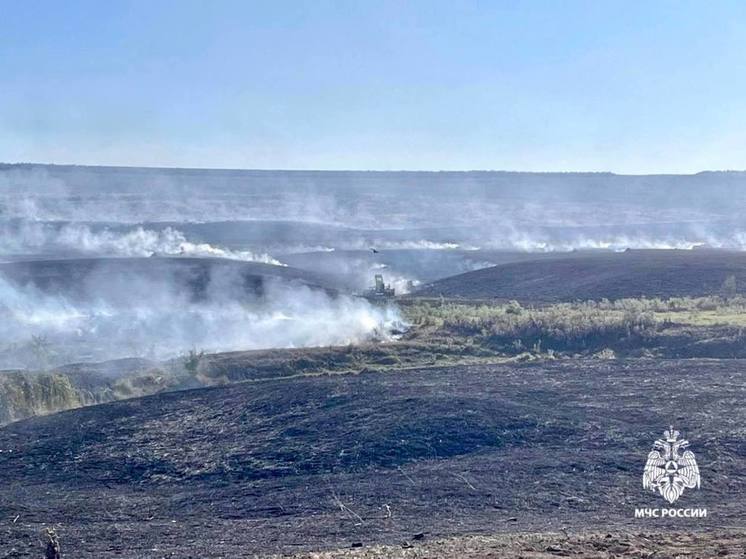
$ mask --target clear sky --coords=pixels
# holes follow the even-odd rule
[[[742,1],[459,1],[219,1],[68,1],[0,0],[0,160],[90,164],[291,169],[427,169],[608,170],[623,173],[674,172],[746,168],[746,3]]]

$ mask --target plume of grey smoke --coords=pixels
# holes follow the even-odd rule
[[[530,252],[563,252],[575,250],[606,250],[619,251],[627,249],[669,249],[688,250],[701,247],[735,250],[746,250],[746,231],[733,227],[719,227],[703,224],[689,224],[684,226],[669,225],[665,228],[641,228],[637,226],[609,228],[587,228],[581,227],[542,229],[534,227],[519,228],[515,226],[503,229],[498,233],[493,231],[490,237],[484,239],[482,247],[492,249],[515,250]]]
[[[156,255],[204,257],[213,257],[247,261],[255,261],[278,265],[283,264],[267,254],[243,250],[232,250],[208,244],[189,241],[183,233],[171,227],[155,230],[138,227],[124,232],[112,231],[108,229],[94,230],[89,225],[74,223],[61,225],[23,221],[15,221],[1,225],[0,254],[19,253],[51,253],[61,251],[103,256],[143,257]]]
[[[204,292],[199,297],[180,289],[179,282],[165,276],[157,280],[129,274],[121,277],[91,275],[76,296],[45,292],[34,286],[21,286],[0,277],[0,367],[15,367],[29,365],[18,361],[16,349],[35,340],[44,340],[50,356],[50,365],[75,361],[108,359],[129,356],[142,356],[161,359],[176,356],[191,348],[216,351],[344,345],[375,339],[392,339],[394,329],[402,328],[402,320],[396,309],[373,306],[364,299],[334,295],[304,285],[276,280],[266,280],[258,293],[247,293],[241,278],[222,271],[212,274]]]

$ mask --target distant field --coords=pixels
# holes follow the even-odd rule
[[[633,250],[620,253],[601,253],[562,258],[510,263],[465,273],[433,282],[416,291],[415,295],[423,297],[439,297],[475,299],[513,299],[525,302],[545,302],[631,298],[636,297],[697,297],[720,294],[727,290],[741,294],[746,293],[746,252],[706,250]]]
[[[22,286],[31,285],[47,293],[67,295],[84,299],[95,286],[138,284],[146,281],[169,282],[169,288],[183,291],[197,297],[204,293],[213,276],[221,274],[244,287],[247,294],[253,294],[269,280],[292,281],[312,287],[330,288],[328,277],[290,267],[254,262],[246,262],[216,258],[161,257],[142,258],[70,258],[50,260],[35,260],[6,263],[0,263],[0,278]]]

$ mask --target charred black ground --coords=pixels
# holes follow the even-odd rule
[[[290,267],[254,262],[244,262],[215,258],[167,257],[156,256],[148,258],[72,258],[53,260],[34,260],[14,262],[0,264],[0,277],[21,286],[33,286],[44,292],[78,298],[86,298],[88,289],[94,284],[102,285],[124,283],[131,281],[160,282],[169,285],[171,289],[188,294],[197,300],[203,296],[213,278],[222,277],[232,278],[235,284],[243,287],[245,295],[253,296],[261,293],[267,281],[294,282],[298,285],[333,290],[333,280],[315,273]]]
[[[509,263],[474,271],[436,281],[416,291],[417,296],[487,299],[492,298],[513,299],[525,302],[544,302],[630,298],[635,297],[696,297],[722,293],[724,282],[732,275],[738,293],[746,292],[746,254],[741,252],[701,249],[690,250],[631,250],[619,253],[600,253]]]
[[[239,557],[281,555],[370,558],[600,557],[743,556],[745,547],[744,359],[746,355],[746,262],[743,228],[746,173],[628,176],[607,173],[305,172],[0,165],[0,367],[0,450],[0,557],[43,557],[40,534],[54,527],[66,558]],[[663,521],[633,519],[635,507],[667,507],[661,496],[643,490],[640,477],[650,445],[672,424],[690,440],[702,473],[702,489],[686,491],[676,506],[708,509],[707,519]],[[360,297],[379,274],[404,297]],[[694,250],[637,250],[645,247],[694,247]]]
[[[685,492],[680,505],[709,508],[709,518],[687,523],[688,530],[743,526],[746,456],[743,433],[744,409],[743,360],[571,361],[552,364],[437,367],[387,373],[313,377],[243,383],[220,388],[185,391],[85,408],[12,424],[0,430],[0,516],[5,519],[1,533],[10,557],[38,557],[37,535],[41,527],[54,524],[70,557],[161,557],[187,549],[192,556],[222,556],[350,546],[354,543],[397,543],[422,533],[426,539],[468,533],[575,530],[640,530],[633,509],[665,505],[661,497],[640,488],[641,471],[651,444],[672,423],[691,441],[702,471],[702,489]],[[664,529],[665,523],[645,520],[644,530]]]

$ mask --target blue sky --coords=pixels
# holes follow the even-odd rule
[[[746,168],[746,2],[629,1],[561,2],[522,1],[282,2],[219,1],[63,2],[0,0],[0,160],[90,164],[293,169],[417,169],[608,170],[623,173],[676,172]]]

